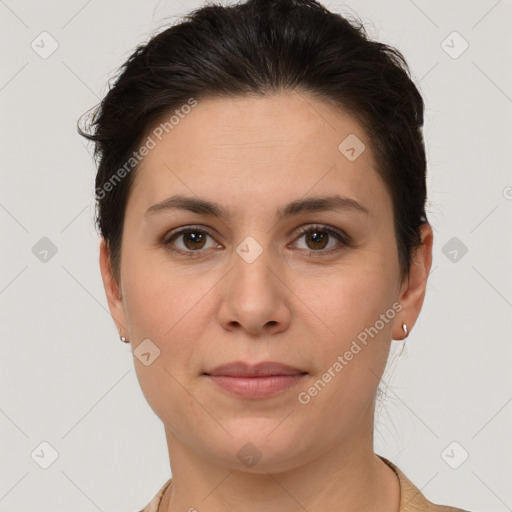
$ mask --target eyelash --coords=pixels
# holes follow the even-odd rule
[[[162,243],[170,251],[190,257],[200,257],[205,250],[201,249],[196,251],[179,249],[172,246],[172,242],[181,235],[192,232],[205,234],[214,239],[213,235],[204,227],[191,225],[173,232],[167,237],[165,237]],[[317,231],[326,233],[338,239],[342,246],[351,246],[350,238],[343,232],[325,225],[317,224],[301,227],[295,240],[299,239],[305,234]],[[327,250],[321,250],[313,251],[302,249],[311,257],[316,257],[325,255],[329,255],[340,250],[343,248],[338,246]]]

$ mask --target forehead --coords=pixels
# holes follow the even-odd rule
[[[218,199],[220,193],[227,202],[237,199],[241,202],[279,196],[293,199],[305,195],[311,190],[323,194],[335,192],[351,196],[381,195],[386,193],[384,185],[376,171],[370,143],[364,130],[354,117],[303,92],[292,91],[263,97],[247,96],[231,98],[201,98],[194,107],[183,111],[180,116],[164,115],[150,132],[153,147],[139,164],[130,195],[135,203],[154,203],[178,191]]]

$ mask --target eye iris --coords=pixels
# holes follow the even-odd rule
[[[313,249],[321,249],[325,248],[327,242],[328,236],[326,233],[322,233],[317,231],[312,231],[306,234],[306,240],[311,239],[314,246]]]
[[[195,232],[187,232],[183,233],[183,237],[185,246],[189,249],[201,249],[204,245],[205,241],[205,237],[203,233]],[[189,241],[193,245],[191,246],[189,245]],[[198,246],[193,244],[200,244]]]

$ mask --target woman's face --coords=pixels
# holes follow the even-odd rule
[[[145,397],[164,424],[170,451],[179,446],[201,458],[225,466],[259,472],[289,469],[323,454],[371,447],[376,390],[386,362],[391,339],[403,339],[402,321],[411,328],[420,310],[430,267],[431,233],[430,228],[407,283],[400,279],[391,197],[376,171],[369,139],[355,119],[310,96],[295,92],[260,98],[203,99],[171,129],[153,131],[154,146],[139,165],[127,204],[121,254],[121,277],[118,291],[108,272],[106,247],[101,246],[101,268],[111,311],[120,330],[131,341],[137,375]],[[218,385],[219,379],[204,374],[225,363],[242,362],[252,365],[265,361],[287,364],[305,375],[273,380],[290,386],[265,395],[237,394]],[[214,204],[219,211],[199,205],[187,209],[185,201],[164,207],[167,199],[176,196]],[[271,380],[259,378],[261,389]],[[257,463],[247,465],[246,454]],[[251,382],[237,380],[241,388]],[[185,227],[189,233],[176,234]]]

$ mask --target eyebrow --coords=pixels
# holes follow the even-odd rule
[[[317,212],[337,210],[351,210],[369,215],[370,213],[368,209],[354,199],[338,195],[331,195],[295,200],[276,210],[278,219],[290,217],[306,212]],[[147,216],[171,210],[184,210],[201,215],[213,216],[222,219],[231,216],[218,204],[211,201],[195,197],[189,197],[181,195],[174,195],[148,208],[145,214]]]

